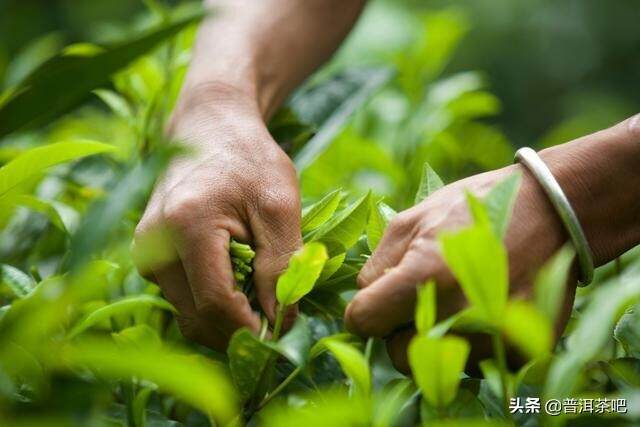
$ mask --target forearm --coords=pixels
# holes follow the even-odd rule
[[[263,0],[249,3],[236,0],[206,0],[205,4],[215,10],[214,15],[202,24],[195,44],[192,62],[181,96],[182,100],[191,96],[206,97],[210,91],[215,98],[217,93],[237,93],[253,103],[261,116],[266,119],[272,115],[288,94],[319,66],[330,57],[354,24],[366,0]]]
[[[640,117],[636,116],[614,127],[563,145],[543,150],[541,155],[562,187],[578,216],[594,254],[595,265],[601,265],[615,258],[640,243]]]

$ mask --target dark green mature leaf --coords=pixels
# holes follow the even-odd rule
[[[301,315],[297,319],[292,329],[279,340],[276,346],[278,352],[287,358],[290,362],[299,367],[305,366],[309,359],[309,354],[312,342],[311,331],[306,317]]]
[[[425,162],[423,169],[422,175],[418,189],[415,197],[414,204],[418,204],[419,203],[433,193],[444,186],[444,182],[442,180],[432,168],[429,164]]]
[[[319,241],[327,244],[331,256],[338,255],[331,250],[331,246],[336,246],[335,242],[342,246],[343,250],[351,248],[357,242],[366,226],[369,212],[369,201],[372,194],[368,193],[346,208],[336,215],[314,232],[310,238],[313,241]]]
[[[276,296],[278,301],[282,306],[286,306],[294,304],[301,298],[312,290],[315,283],[317,281],[328,258],[326,248],[320,243],[312,242],[304,245],[304,247],[290,258],[288,266],[286,270],[278,279],[276,287]]]
[[[19,298],[23,298],[30,294],[35,289],[36,283],[31,277],[20,270],[10,265],[4,264],[0,264],[0,286],[6,286]]]
[[[136,311],[146,307],[154,307],[174,312],[177,312],[170,303],[160,297],[144,294],[124,298],[98,309],[92,312],[87,315],[75,325],[69,333],[70,338],[75,337],[93,326],[98,324],[114,316],[126,314],[132,314]]]
[[[308,232],[322,225],[331,218],[338,206],[342,198],[341,190],[337,189],[327,195],[320,200],[303,211],[301,221],[301,230],[303,234]]]
[[[447,406],[455,398],[470,349],[469,344],[463,339],[451,336],[435,339],[428,338],[423,336],[417,336],[411,342],[408,349],[408,355],[410,366],[416,382],[420,388],[425,399],[432,405],[439,408]]]
[[[89,368],[101,377],[111,379],[126,379],[133,377],[147,380],[157,384],[161,391],[170,393],[177,398],[210,415],[222,425],[229,425],[238,415],[237,395],[229,379],[221,366],[201,356],[179,354],[168,351],[160,352],[150,349],[123,348],[110,341],[102,340],[84,340],[76,344],[64,346],[60,352],[53,353],[50,361],[52,365],[62,369],[76,370]]]
[[[145,34],[113,46],[85,48],[70,47],[43,64],[33,72],[18,86],[13,95],[0,106],[0,138],[15,131],[33,128],[44,125],[71,110],[84,101],[91,91],[108,82],[110,76],[163,41],[176,34],[187,26],[197,22],[203,17],[202,12],[156,28]]]
[[[77,140],[73,141],[56,143],[30,149],[0,168],[0,198],[19,185],[32,178],[42,173],[48,168],[52,166],[91,155],[116,151],[115,147],[110,145],[88,140]]]
[[[556,253],[539,271],[535,281],[534,294],[535,303],[539,310],[546,315],[553,325],[554,324],[561,310],[566,294],[567,283],[572,263],[575,257],[575,251],[571,245],[567,244]]]
[[[242,328],[234,333],[231,339],[227,352],[229,360],[229,367],[234,382],[242,400],[246,400],[252,397],[256,391],[268,362],[275,351],[255,337],[247,328]]]
[[[439,240],[441,244],[445,261],[459,282],[466,297],[470,303],[483,317],[486,322],[494,324],[501,323],[508,295],[508,268],[506,251],[502,243],[492,230],[485,226],[476,225],[455,233],[442,235]]]
[[[291,98],[290,106],[297,114],[303,122],[316,126],[317,132],[294,157],[294,162],[299,172],[303,170],[328,148],[334,138],[343,127],[356,109],[363,105],[377,90],[389,81],[393,74],[391,70],[384,68],[373,68],[369,69],[348,70],[319,83],[303,88]]]

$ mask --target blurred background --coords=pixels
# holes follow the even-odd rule
[[[518,0],[434,0],[426,1],[372,0],[367,11],[351,41],[353,59],[371,59],[374,52],[382,53],[406,42],[423,12],[454,6],[464,15],[468,31],[447,67],[448,71],[465,70],[482,70],[486,75],[490,89],[502,102],[501,113],[490,120],[498,124],[514,144],[526,145],[545,138],[553,140],[570,138],[602,127],[640,110],[640,85],[638,79],[640,72],[640,0]],[[0,74],[7,83],[13,83],[30,64],[19,64],[7,69],[7,62],[28,48],[32,51],[34,61],[51,53],[59,46],[78,41],[106,41],[122,34],[122,27],[133,24],[131,17],[145,9],[141,1],[131,0],[90,1],[86,0],[0,0]]]

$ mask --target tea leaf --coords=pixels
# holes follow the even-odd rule
[[[371,375],[367,361],[362,353],[351,345],[340,340],[328,339],[324,344],[337,360],[343,370],[352,383],[358,393],[364,396],[369,395],[371,387]]]
[[[130,348],[136,348],[140,350],[161,350],[162,345],[162,341],[156,330],[145,324],[139,324],[111,334],[117,344],[123,347]]]
[[[97,96],[118,116],[126,120],[132,120],[133,116],[133,112],[127,100],[119,94],[111,90],[103,89],[97,89],[92,92]]]
[[[426,161],[425,161],[421,178],[417,192],[414,200],[414,204],[418,204],[440,188],[444,187],[444,183],[442,180]]]
[[[416,336],[411,342],[408,349],[408,357],[414,378],[426,400],[432,405],[439,408],[447,406],[455,398],[470,349],[469,344],[463,339],[451,336],[435,339],[428,338],[423,336]]]
[[[458,281],[466,297],[471,305],[476,308],[486,322],[494,324],[501,322],[508,295],[508,270],[506,250],[494,232],[487,227],[473,226],[453,234],[443,234],[440,238],[444,259]]]
[[[575,252],[571,245],[565,245],[541,268],[536,277],[534,289],[534,297],[537,308],[554,324],[559,314],[566,295],[567,282],[571,266],[575,256]]]
[[[374,203],[372,199],[369,218],[366,229],[368,248],[373,252],[379,243],[390,220],[396,213],[388,206],[382,202]]]
[[[18,195],[13,197],[8,197],[10,203],[28,208],[44,215],[49,219],[54,226],[66,234],[74,231],[77,225],[79,214],[70,207],[56,201],[43,200],[31,195]]]
[[[144,294],[127,297],[100,308],[88,314],[75,325],[69,333],[69,337],[72,338],[80,334],[93,326],[111,318],[112,317],[126,314],[131,315],[136,311],[144,307],[154,307],[170,311],[175,313],[176,311],[170,303],[160,297]]]
[[[278,279],[276,287],[276,296],[279,303],[283,306],[295,304],[298,300],[311,291],[323,268],[328,258],[327,252],[323,244],[315,242],[304,244],[304,247],[290,258],[289,265],[287,269]]]
[[[515,173],[497,184],[492,188],[484,199],[483,202],[487,209],[488,216],[496,234],[501,238],[505,236],[510,220],[513,208],[518,192],[521,180],[521,173]]]
[[[356,109],[366,102],[377,90],[389,81],[393,74],[392,70],[385,68],[372,69],[350,70],[331,77],[324,81],[305,87],[296,93],[291,99],[290,106],[297,114],[303,122],[312,124],[318,129],[316,133],[294,157],[294,162],[298,171],[302,171],[314,162],[317,157],[325,151]]]
[[[507,304],[503,326],[503,330],[508,339],[525,355],[531,359],[535,359],[543,356],[547,354],[552,350],[553,338],[553,328],[548,318],[533,305],[524,301],[512,301]]]
[[[331,218],[338,206],[342,198],[341,190],[339,189],[330,193],[314,204],[303,211],[301,222],[301,230],[303,234],[308,232],[322,225]]]
[[[627,355],[636,358],[640,358],[640,330],[637,325],[640,325],[640,316],[638,306],[635,306],[627,311],[620,319],[617,324],[614,331],[614,337],[623,347]]]
[[[0,106],[0,138],[17,130],[24,130],[44,125],[73,109],[83,101],[91,91],[107,83],[110,76],[163,41],[176,34],[187,26],[198,22],[204,14],[196,14],[156,28],[145,34],[116,45],[103,47],[91,46],[88,50],[86,45],[69,47],[37,68],[18,86],[13,95]]]
[[[427,334],[434,325],[436,320],[436,286],[434,281],[430,281],[418,288],[417,303],[415,317],[415,323],[418,334]]]
[[[310,240],[315,241],[325,242],[329,245],[333,242],[337,242],[347,249],[351,248],[358,240],[362,232],[366,227],[369,210],[369,206],[370,192],[362,197],[345,209],[336,215],[313,233]]]
[[[56,143],[30,149],[0,168],[0,199],[9,191],[28,180],[42,173],[48,168],[52,166],[91,155],[116,151],[115,147],[107,144],[86,140],[78,140],[74,141]]]
[[[278,352],[287,358],[290,362],[299,367],[305,366],[308,360],[312,341],[311,331],[309,327],[308,322],[305,316],[299,315],[291,330],[287,333],[278,341],[277,346]]]
[[[242,328],[235,332],[230,341],[227,353],[231,375],[242,400],[246,400],[253,396],[257,388],[266,366],[273,353],[271,348],[254,336],[252,332],[245,328]]]
[[[0,264],[0,286],[6,286],[19,298],[23,298],[30,294],[35,289],[36,283],[32,278],[20,270],[10,265],[4,264]]]

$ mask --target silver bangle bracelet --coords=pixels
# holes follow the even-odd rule
[[[544,190],[562,221],[569,235],[576,252],[580,269],[579,286],[586,286],[593,280],[594,270],[594,263],[591,249],[578,219],[565,194],[547,166],[533,149],[526,147],[522,147],[516,152],[515,161],[521,163],[529,169]]]

